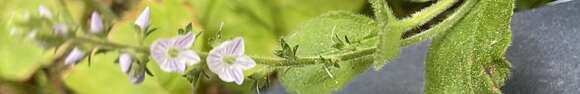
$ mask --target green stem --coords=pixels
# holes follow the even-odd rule
[[[297,57],[297,59],[293,60],[286,59],[284,58],[272,57],[254,56],[250,56],[251,58],[255,60],[257,64],[261,64],[275,66],[284,66],[303,65],[320,64],[337,63],[340,61],[348,60],[357,58],[363,56],[370,55],[374,53],[375,48],[364,48],[362,49],[348,52],[344,53],[327,55],[308,57]],[[78,36],[73,38],[73,40],[75,40],[79,42],[80,43],[86,43],[95,44],[105,48],[116,49],[135,49],[140,52],[145,53],[149,53],[149,50],[146,48],[115,43],[105,40],[98,38],[83,36]],[[207,52],[198,52],[199,56],[202,58],[206,58],[208,54]]]
[[[431,28],[416,35],[410,37],[403,40],[402,45],[406,46],[409,45],[415,44],[424,40],[429,39],[440,34],[442,32],[446,31],[452,27],[458,22],[459,22],[461,18],[462,18],[474,7],[478,0],[467,0],[456,12],[440,23],[434,27]]]
[[[413,14],[412,17],[400,20],[401,23],[400,23],[405,32],[411,29],[415,28],[424,24],[437,16],[454,5],[458,0],[440,0],[435,4],[434,4],[427,8],[422,10],[419,12]]]
[[[377,20],[383,22],[383,21],[389,23],[393,23],[397,21],[398,20],[393,13],[391,8],[388,6],[388,2],[387,2],[384,0],[372,0],[370,1],[374,10],[375,18],[376,16]]]
[[[457,9],[455,13],[451,14],[450,16],[438,24],[431,28],[413,36],[406,38],[402,40],[401,47],[404,47],[418,43],[431,38],[438,35],[443,32],[446,31],[452,27],[464,17],[475,5],[479,0],[467,0]],[[379,35],[375,34],[371,34],[364,40],[370,40],[375,38]]]
[[[95,44],[100,46],[104,48],[113,49],[136,49],[136,50],[141,52],[148,53],[149,52],[147,48],[143,48],[135,46],[126,45],[124,44],[114,43],[110,41],[103,39],[95,37],[85,36],[75,36],[77,37],[73,37],[72,40],[75,40],[80,43],[86,43]]]

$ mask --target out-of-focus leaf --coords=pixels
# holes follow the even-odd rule
[[[36,69],[42,65],[41,61],[43,60],[43,49],[40,48],[31,41],[30,40],[26,40],[22,37],[10,36],[9,30],[5,29],[4,24],[0,23],[2,25],[0,33],[0,72],[0,78],[15,80],[24,80],[24,78],[28,77],[33,74]]]
[[[26,20],[26,17],[31,16],[36,10],[36,6],[44,2],[40,2],[21,0],[9,0],[7,1],[3,1],[0,4],[0,70],[0,79],[9,80],[15,80],[20,81],[24,80],[32,75],[34,71],[42,65],[41,61],[45,59],[47,53],[32,41],[23,36],[16,33],[22,32],[22,29],[17,27],[18,21]],[[39,31],[42,32],[51,32],[49,31]]]
[[[290,35],[287,40],[290,45],[299,45],[296,55],[300,57],[308,56],[315,57],[319,56],[331,51],[337,51],[338,49],[334,48],[335,43],[334,39],[336,35],[341,36],[347,36],[351,40],[363,40],[366,36],[372,32],[376,32],[377,26],[375,22],[367,17],[356,15],[346,12],[334,12],[316,18],[304,24],[295,33]],[[364,56],[359,58],[338,62],[341,67],[336,67],[322,64],[314,65],[309,65],[298,67],[292,67],[285,70],[279,71],[279,76],[284,86],[286,86],[289,91],[304,94],[320,94],[329,93],[340,88],[345,85],[358,75],[368,68],[372,61],[372,55]],[[362,41],[361,45],[355,46],[360,48],[371,47],[376,43],[375,39],[370,39],[366,41]]]
[[[194,9],[198,18],[197,22],[203,27],[205,33],[214,33],[220,30],[223,30],[223,39],[217,41],[222,41],[232,37],[243,36],[246,42],[246,48],[258,48],[261,50],[246,50],[246,53],[251,55],[270,56],[274,56],[272,52],[277,46],[277,42],[281,36],[288,34],[291,29],[296,27],[296,25],[321,14],[333,10],[359,11],[367,1],[363,0],[284,0],[246,0],[242,1],[238,0],[192,0],[190,4],[194,5]],[[223,22],[223,28],[219,27]]]
[[[488,94],[501,93],[500,88],[505,80],[507,80],[510,73],[510,66],[503,56],[508,47],[511,42],[510,22],[514,6],[513,0],[481,0],[466,17],[462,20],[446,34],[435,38],[429,50],[426,66],[426,77],[425,92],[429,94],[472,94],[479,93]]]
[[[77,93],[84,94],[170,94],[170,91],[163,88],[161,84],[162,83],[155,81],[159,79],[155,77],[146,76],[143,83],[136,85],[132,84],[128,78],[128,76],[123,73],[120,68],[117,64],[113,63],[116,58],[117,54],[115,53],[108,53],[94,56],[93,58],[95,58],[92,62],[91,66],[87,66],[88,63],[86,61],[74,66],[65,77],[65,84]],[[152,64],[147,64],[151,67]]]

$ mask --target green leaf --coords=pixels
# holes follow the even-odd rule
[[[346,12],[332,12],[307,22],[296,32],[288,37],[288,41],[290,45],[299,45],[296,55],[299,57],[311,56],[309,57],[317,57],[326,53],[334,51],[342,51],[332,46],[337,43],[332,38],[337,38],[336,35],[341,36],[347,36],[350,41],[358,41],[365,40],[354,48],[359,48],[372,47],[376,43],[376,39],[365,39],[366,36],[373,32],[376,32],[376,23],[367,17],[356,15]],[[331,65],[317,64],[319,65],[309,65],[297,67],[292,67],[285,70],[279,71],[279,76],[284,86],[286,86],[289,91],[301,94],[320,94],[329,93],[340,88],[345,85],[369,67],[372,61],[372,55],[367,55],[359,58],[338,62],[340,67],[335,67]]]
[[[443,36],[439,36],[435,38],[429,50],[426,66],[426,77],[425,92],[429,94],[468,94],[481,93],[485,94],[496,93],[501,93],[500,88],[508,77],[510,73],[510,64],[505,60],[503,56],[508,47],[511,42],[511,38],[510,23],[513,12],[514,5],[513,0],[481,0],[465,18]]]

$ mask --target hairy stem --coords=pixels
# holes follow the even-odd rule
[[[419,12],[412,14],[412,17],[404,19],[401,20],[400,23],[405,32],[411,29],[415,28],[424,24],[437,16],[441,13],[453,6],[459,0],[440,0],[435,4],[434,4],[427,8],[422,10]]]
[[[387,2],[384,0],[372,0],[369,2],[371,2],[373,9],[375,12],[375,16],[377,19],[377,20],[382,22],[384,21],[388,23],[392,23],[397,21],[398,20],[393,13],[391,8],[388,6],[388,2]]]
[[[474,7],[478,0],[468,0],[460,7],[458,8],[456,12],[443,21],[437,25],[431,28],[416,35],[410,37],[403,40],[402,45],[407,46],[405,45],[410,45],[415,44],[422,41],[426,40],[438,35],[442,32],[446,31],[452,27],[458,22],[459,22],[461,18],[462,18]]]

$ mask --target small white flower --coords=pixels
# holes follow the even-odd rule
[[[207,60],[208,66],[210,70],[218,75],[220,79],[221,79],[226,82],[230,82],[235,81],[236,84],[241,85],[244,79],[244,76],[243,71],[252,68],[256,65],[254,60],[253,59],[249,57],[244,55],[244,43],[243,38],[239,37],[236,38],[230,41],[226,41],[217,47],[211,50],[209,54],[208,55]]]
[[[119,56],[119,65],[123,73],[124,73],[129,76],[129,80],[134,84],[139,84],[143,82],[145,76],[144,76],[146,71],[144,65],[141,65],[133,62],[131,55],[127,53],[122,52]]]
[[[141,30],[145,30],[148,26],[148,23],[150,14],[150,10],[148,6],[144,9],[144,10],[138,17],[135,22],[135,24],[139,26]]]
[[[131,54],[125,53],[121,53],[119,56],[119,65],[123,73],[128,74],[132,64],[132,59],[130,55]]]
[[[99,14],[95,11],[96,12],[93,12],[91,17],[90,24],[90,32],[93,33],[99,33],[103,31],[103,25],[102,20]]]
[[[195,40],[195,36],[192,32],[188,32],[187,34],[180,36],[175,37],[177,38],[165,39],[161,39],[157,40],[151,45],[150,52],[152,57],[160,66],[163,71],[168,72],[173,72],[184,73],[187,63],[187,65],[191,65],[199,63],[200,59],[199,57],[194,51],[190,50]]]
[[[47,8],[46,7],[41,5],[41,6],[38,7],[38,11],[41,17],[51,18],[52,16],[51,11]]]
[[[64,63],[66,64],[64,65],[74,64],[78,62],[82,59],[83,59],[84,55],[84,53],[80,48],[76,47],[72,49],[72,50],[65,59]]]

